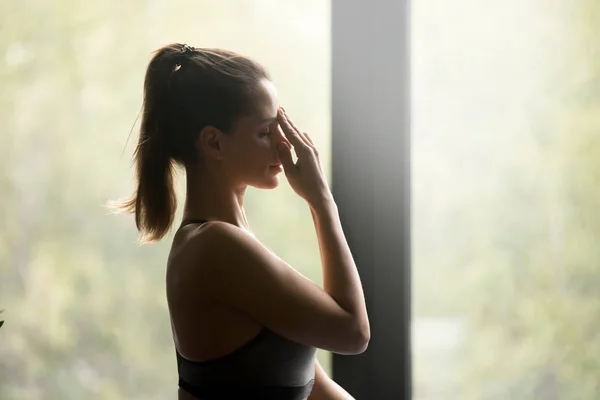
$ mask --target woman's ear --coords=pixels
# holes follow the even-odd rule
[[[196,150],[201,154],[204,159],[209,158],[220,160],[223,158],[223,132],[217,128],[211,125],[207,125],[199,133],[196,140]]]

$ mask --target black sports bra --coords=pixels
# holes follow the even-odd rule
[[[304,400],[310,395],[314,382],[315,360],[316,348],[303,345],[285,338],[264,327],[261,332],[244,345],[231,353],[217,359],[200,362],[185,359],[176,351],[179,379],[179,387],[202,400],[242,399],[247,400]],[[203,223],[207,220],[191,219],[183,221],[180,227],[195,223]]]

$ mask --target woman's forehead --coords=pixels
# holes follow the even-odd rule
[[[254,128],[260,125],[266,125],[275,121],[277,116],[277,107],[273,110],[268,107],[259,107],[256,105],[251,113],[251,114],[240,116],[237,121],[239,128]]]
[[[278,106],[278,98],[277,91],[274,85],[269,81],[264,78],[259,86],[256,95],[255,100],[255,104],[257,112],[260,118],[276,117]]]
[[[252,101],[252,110],[250,114],[242,117],[239,120],[240,125],[243,126],[265,124],[272,122],[277,118],[277,111],[279,106],[277,96],[277,92],[273,84],[269,81],[263,80],[255,92]]]

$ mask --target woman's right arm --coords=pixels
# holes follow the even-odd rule
[[[370,328],[362,285],[354,260],[345,237],[342,227],[337,206],[333,200],[324,200],[319,202],[313,202],[310,207],[317,235],[322,263],[323,286],[325,291],[335,300],[337,304],[353,316],[356,320],[365,342],[365,349],[370,339]]]
[[[366,349],[370,338],[369,325],[360,280],[341,228],[336,208],[332,203],[312,208],[319,239],[323,263],[324,290],[278,257],[248,233],[230,224],[219,222],[207,223],[196,244],[190,243],[202,256],[202,264],[188,269],[186,282],[193,288],[212,299],[239,309],[273,331],[296,342],[341,354],[360,354]]]

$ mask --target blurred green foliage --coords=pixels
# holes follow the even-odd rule
[[[6,324],[0,332],[0,400],[35,399],[163,399],[176,397],[177,378],[175,356],[165,298],[164,269],[171,236],[153,246],[140,246],[132,217],[107,215],[106,201],[131,194],[133,187],[131,155],[135,145],[139,120],[126,141],[140,110],[144,72],[153,50],[172,42],[188,43],[198,47],[224,47],[257,59],[270,70],[282,103],[300,127],[309,132],[326,155],[329,151],[329,101],[330,97],[329,2],[226,1],[210,2],[135,0],[126,2],[40,1],[6,1],[0,7],[0,128],[2,143],[0,152],[0,305],[6,309]],[[321,283],[320,259],[310,211],[282,177],[280,188],[272,191],[248,190],[246,210],[255,234],[287,261],[316,282]],[[320,361],[329,370],[329,354],[319,352]]]
[[[600,87],[599,6],[593,1],[568,2],[465,0],[450,2],[425,0],[414,2],[413,21],[414,128],[413,137],[414,322],[443,322],[414,330],[415,400],[600,399],[600,302],[600,246],[600,184]],[[164,293],[164,267],[170,236],[158,245],[139,246],[132,217],[107,215],[106,200],[129,194],[133,186],[130,158],[138,125],[126,142],[140,108],[143,73],[152,50],[176,40],[200,47],[225,47],[255,58],[269,67],[283,103],[298,124],[311,134],[326,157],[330,144],[330,3],[317,1],[204,1],[54,2],[5,0],[0,6],[0,139],[0,301],[7,322],[0,332],[0,399],[162,399],[175,397],[176,375],[174,352]],[[254,233],[278,254],[316,282],[321,282],[318,248],[309,211],[282,178],[281,188],[269,192],[249,189],[246,207]],[[330,371],[329,354],[319,352],[320,361]],[[329,172],[329,157],[323,160]]]
[[[462,0],[458,3],[426,0],[416,2],[413,18],[414,143],[413,205],[415,356],[415,400],[469,399],[501,400],[510,399],[571,400],[600,398],[600,246],[600,41],[600,3],[592,1],[556,2],[507,0],[503,2]]]

